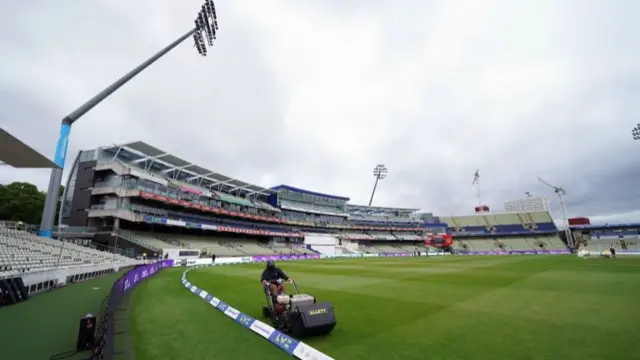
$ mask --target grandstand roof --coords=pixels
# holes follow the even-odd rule
[[[181,173],[191,175],[185,180],[188,182],[204,179],[210,182],[209,186],[221,184],[231,187],[231,191],[242,191],[249,194],[255,194],[270,195],[276,193],[273,190],[241,181],[194,164],[160,149],[141,141],[138,141],[104,148],[102,150],[120,152],[124,150],[136,156],[130,158],[130,162],[137,164],[148,162],[153,162],[161,164],[168,168],[162,172],[168,174],[175,170]]]
[[[302,193],[315,196],[338,200],[349,201],[350,199],[351,198],[340,196],[330,195],[312,191],[302,189],[287,185],[277,185],[279,186],[272,187],[271,190],[275,191],[283,189],[291,191],[296,192]]]
[[[351,213],[364,214],[371,214],[385,212],[394,212],[413,213],[419,211],[420,209],[401,208],[379,207],[373,206],[359,205],[347,204],[346,207],[347,212]]]
[[[17,168],[60,168],[55,163],[3,129],[0,128],[0,165],[8,165]]]

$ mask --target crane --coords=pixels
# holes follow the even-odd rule
[[[546,181],[539,177],[538,176],[538,180],[549,187],[553,189],[559,199],[565,227],[564,229],[567,242],[568,245],[573,248],[574,246],[573,240],[569,226],[566,208],[564,200],[564,196],[566,196],[566,192],[564,188],[560,186],[556,186]]]

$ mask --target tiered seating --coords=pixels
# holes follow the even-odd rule
[[[424,237],[419,236],[414,233],[394,232],[395,236],[399,239],[405,240],[416,241],[423,239]]]
[[[259,244],[256,240],[252,241],[244,241],[240,243],[240,248],[242,252],[248,255],[276,255],[281,253],[268,246]]]
[[[640,239],[638,238],[634,238],[636,239],[625,239],[624,241],[628,251],[640,251]]]
[[[607,251],[613,247],[617,252],[631,251],[635,252],[640,250],[640,237],[637,235],[626,235],[622,238],[613,236],[600,235],[599,239],[592,236],[586,238],[586,250],[597,252]]]
[[[10,273],[49,270],[55,268],[60,257],[59,266],[67,267],[80,265],[130,261],[126,257],[81,246],[68,242],[63,243],[58,240],[40,237],[26,232],[13,229],[0,228],[0,275],[6,275]],[[62,249],[62,257],[59,256]]]
[[[341,238],[351,240],[372,240],[375,238],[374,237],[368,234],[361,232],[342,232],[340,235]]]
[[[167,249],[179,247],[179,245],[170,243],[158,238],[155,234],[143,232],[132,232],[121,230],[119,234],[126,239],[141,246],[157,252],[162,252],[162,249]]]
[[[405,250],[400,248],[397,246],[393,245],[389,245],[385,244],[386,245],[377,245],[374,247],[380,251],[380,252],[391,253],[399,253],[406,252]],[[413,251],[415,250],[410,250]]]
[[[493,240],[483,239],[469,239],[467,242],[472,250],[477,251],[500,251],[500,249],[494,244]]]
[[[440,219],[446,223],[453,232],[462,232],[482,234],[497,233],[528,233],[534,231],[541,231],[552,232],[557,230],[548,212],[534,212],[530,213],[512,213],[490,214],[471,215],[463,216],[441,217]]]
[[[272,247],[272,249],[276,252],[280,254],[300,255],[305,254],[311,254],[312,252],[307,249],[303,247],[295,247],[291,246],[286,243],[275,243]]]
[[[504,251],[529,251],[534,250],[534,246],[526,238],[522,237],[508,237],[504,238],[499,238],[495,241],[504,245]],[[498,249],[495,251],[499,251],[503,250],[498,246],[494,246]]]
[[[369,232],[369,233],[374,239],[381,240],[397,240],[397,238],[389,232],[380,232],[374,231],[376,232]]]
[[[381,215],[374,215],[354,214],[350,214],[349,218],[353,221],[358,221],[381,222],[404,223],[416,223],[421,221],[408,217],[393,216]]]
[[[555,236],[541,236],[537,238],[543,241],[546,246],[547,249],[558,250],[564,249],[568,248],[566,246],[559,237]]]
[[[520,251],[561,250],[566,248],[563,242],[556,236],[521,237],[513,236],[514,237],[477,238],[472,238],[454,239],[453,248],[459,251],[463,250],[476,251]],[[543,246],[539,247],[541,243]]]
[[[623,250],[622,249],[621,243],[619,239],[592,239],[587,242],[586,250],[593,252],[600,252],[607,251],[611,248],[613,248],[617,251]]]
[[[457,239],[455,239],[452,245],[452,247],[454,250],[455,251],[460,251],[471,250],[470,245],[469,245],[467,240]]]
[[[359,244],[359,250],[364,253],[375,253],[380,252],[379,250],[372,246],[368,244]]]
[[[251,201],[247,199],[216,191],[212,192],[222,201],[236,205],[251,208],[255,207],[274,212],[279,212],[279,209],[273,207],[266,203],[258,201]],[[173,179],[169,182],[180,187],[181,191],[184,191],[196,194],[203,194],[210,193],[210,191],[197,185]],[[154,173],[144,170],[133,164],[127,164],[117,159],[117,162],[127,167],[135,168],[137,172],[143,172],[147,176],[158,179],[161,181],[164,177]]]
[[[217,256],[240,256],[244,255],[244,252],[240,250],[238,244],[236,243],[236,239],[230,238],[216,237],[200,236],[192,235],[172,234],[172,238],[180,242],[184,247],[191,248],[196,248],[206,252],[208,254],[214,254]]]
[[[414,245],[397,245],[396,248],[397,248],[402,252],[407,252],[422,251],[426,250],[424,246]]]
[[[392,244],[386,243],[388,244],[366,244],[362,243],[358,245],[360,251],[366,253],[397,253],[410,252],[415,251],[415,247],[407,245],[410,249],[408,250],[399,245]]]

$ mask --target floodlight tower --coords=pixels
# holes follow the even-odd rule
[[[472,185],[476,188],[477,204],[478,207],[482,207],[482,202],[480,185],[479,178],[480,180],[479,169],[477,169],[475,173],[473,178]]]
[[[386,177],[388,173],[388,170],[384,164],[378,164],[373,170],[373,174],[376,179],[374,185],[370,199],[370,200],[368,205],[371,206],[377,186],[378,182]]]
[[[640,124],[639,122],[632,130],[632,136],[634,140],[640,140]]]
[[[71,126],[85,114],[156,61],[165,55],[189,37],[193,37],[196,49],[201,56],[207,56],[207,45],[211,47],[216,36],[218,28],[217,17],[213,0],[205,0],[194,21],[194,27],[167,46],[136,67],[62,119],[59,135],[54,156],[54,161],[58,167],[52,170],[41,221],[40,230],[40,236],[51,237],[53,228],[59,189],[61,183],[66,157]]]
[[[539,177],[538,178],[539,181],[553,189],[559,199],[565,228],[564,230],[568,245],[573,248],[574,244],[570,229],[569,230],[569,225],[566,208],[564,200],[564,196],[566,195],[566,191],[562,187],[553,185]]]

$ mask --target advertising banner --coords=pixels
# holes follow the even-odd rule
[[[366,258],[371,257],[378,257],[381,255],[377,253],[368,253],[366,254],[362,254],[362,257]]]
[[[216,258],[215,261],[215,265],[235,264],[251,262],[251,257],[226,257],[224,258]]]
[[[339,254],[338,256],[342,258],[361,258],[362,256],[362,254]]]
[[[117,284],[114,290],[119,293],[123,293],[127,292],[136,286],[139,282],[156,273],[161,269],[173,266],[173,260],[163,260],[158,262],[151,264],[140,266],[135,268],[131,270],[120,279]]]
[[[191,259],[187,260],[186,265],[187,266],[207,265],[209,265],[213,263],[213,260],[210,258],[203,258],[199,259]]]
[[[387,257],[402,257],[413,256],[412,254],[408,253],[382,253],[378,255],[380,256]]]
[[[567,249],[559,249],[554,250],[542,250],[538,251],[530,250],[525,250],[503,251],[457,251],[456,254],[463,255],[521,255],[550,254],[554,255],[565,254],[570,254],[570,251]]]
[[[255,256],[251,257],[253,261],[258,262],[262,262],[270,260],[295,260],[318,259],[321,257],[320,254],[311,254],[307,255],[275,255]]]

